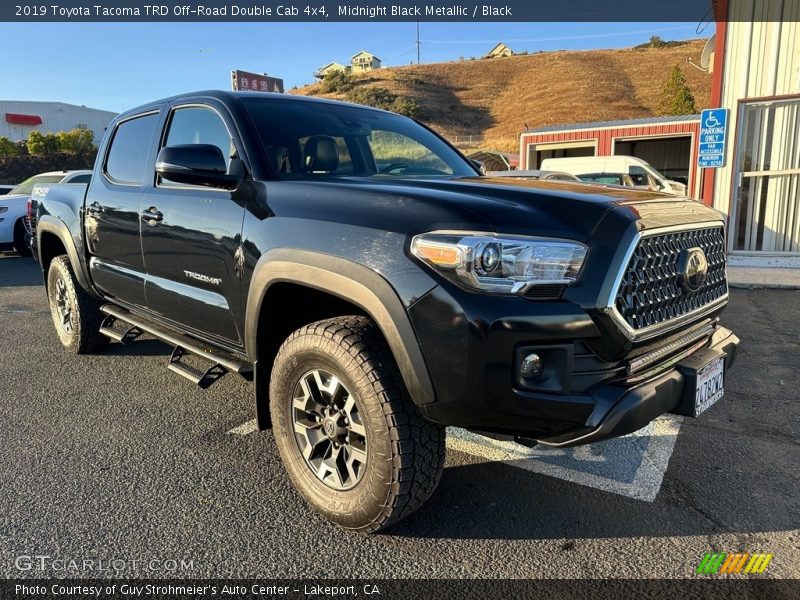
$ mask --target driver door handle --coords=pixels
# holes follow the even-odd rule
[[[96,217],[103,213],[103,206],[98,202],[96,201],[86,206],[86,211],[90,216]]]
[[[141,212],[142,219],[150,225],[154,225],[159,222],[163,220],[163,215],[154,205]]]

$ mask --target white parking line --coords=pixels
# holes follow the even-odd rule
[[[644,501],[653,502],[658,494],[676,442],[682,419],[673,415],[664,415],[642,429],[626,436],[594,444],[564,449],[541,446],[530,448],[519,444],[491,439],[457,428],[447,428],[447,448],[475,456],[486,462],[498,462],[536,473]],[[258,430],[256,419],[252,419],[228,431],[227,434],[246,436]]]
[[[256,419],[252,419],[228,431],[227,434],[239,435],[243,436],[254,432],[258,430],[257,422]]]
[[[681,416],[666,415],[654,421],[644,428],[627,436],[590,445],[563,449],[541,446],[530,448],[511,442],[504,442],[491,439],[458,428],[448,428],[447,445],[449,449],[466,453],[491,462],[495,461],[543,475],[551,476],[578,484],[649,502],[654,501],[660,489],[681,424]]]

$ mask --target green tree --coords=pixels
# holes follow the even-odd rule
[[[15,143],[6,137],[0,137],[0,158],[15,156],[19,155],[21,151],[20,147]]]
[[[26,143],[29,154],[34,155],[50,155],[59,152],[59,144],[57,136],[51,133],[43,134],[37,131],[31,131],[29,135]]]
[[[649,47],[654,48],[662,48],[668,45],[661,37],[657,35],[652,35],[649,41]]]
[[[353,87],[353,83],[352,78],[342,71],[334,71],[325,75],[320,88],[321,93],[345,93],[350,91]]]
[[[697,113],[694,96],[687,84],[686,79],[679,65],[675,64],[668,80],[662,89],[661,98],[661,102],[659,108],[660,113],[666,115],[685,115]]]
[[[397,97],[391,106],[389,110],[412,118],[418,118],[420,115],[420,106],[412,99],[404,97]]]
[[[385,88],[379,87],[357,87],[351,90],[345,95],[348,101],[360,104],[391,111],[414,118],[419,116],[420,108],[418,104],[412,99],[400,96]]]
[[[62,152],[73,154],[86,154],[94,150],[94,133],[90,130],[81,128],[77,128],[66,132],[63,131],[56,134],[58,142],[58,150]]]

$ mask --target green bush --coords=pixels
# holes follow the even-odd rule
[[[61,153],[83,155],[94,151],[94,133],[90,130],[77,128],[66,132],[50,133],[43,134],[37,131],[30,132],[26,143],[28,154],[36,156],[43,156]]]
[[[77,128],[72,130],[64,132],[60,132],[56,134],[59,151],[74,154],[84,154],[94,150],[94,135],[92,131],[87,129]]]
[[[403,97],[397,97],[393,103],[390,109],[394,112],[413,118],[418,118],[420,115],[420,107],[414,100]]]
[[[26,145],[30,155],[37,156],[41,156],[54,154],[59,151],[59,143],[56,134],[49,133],[43,134],[37,131],[31,131],[27,139]]]
[[[351,90],[347,95],[348,100],[355,103],[391,111],[410,117],[418,117],[420,112],[419,106],[414,100],[404,97],[398,95],[385,88],[377,87],[359,87]]]
[[[320,89],[320,93],[347,93],[353,88],[354,84],[351,77],[342,71],[334,71],[326,75],[321,84]]]
[[[21,152],[21,148],[15,143],[6,137],[0,137],[0,157],[5,157],[18,156]]]

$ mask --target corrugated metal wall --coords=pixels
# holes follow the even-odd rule
[[[57,102],[11,101],[0,101],[0,136],[16,141],[26,139],[31,131],[38,131],[44,133],[70,130],[82,125],[93,131],[96,144],[100,142],[107,126],[117,113]],[[5,117],[5,113],[10,113],[41,116],[42,124],[38,125],[24,125],[8,123]]]
[[[735,217],[734,203],[746,191],[740,187],[737,170],[737,150],[753,144],[746,137],[756,135],[763,136],[764,142],[774,144],[773,158],[797,140],[799,124],[792,125],[793,131],[785,132],[786,125],[779,116],[770,120],[771,133],[745,131],[743,125],[743,100],[800,95],[800,0],[730,0],[726,39],[721,105],[730,109],[730,141],[726,153],[726,166],[715,171],[714,207],[731,217]],[[772,205],[787,201],[785,186],[786,181],[773,177],[768,189],[764,189],[758,202],[768,203],[748,210],[758,218],[769,218]],[[799,240],[786,244],[771,243],[769,235],[763,234],[760,240],[748,241],[746,250],[767,252],[796,251]],[[800,203],[795,202],[791,208],[795,215],[785,215],[773,222],[749,224],[758,227],[785,227],[788,217],[800,220]],[[749,201],[743,197],[743,205]],[[736,225],[731,221],[731,230]]]
[[[691,152],[689,170],[689,194],[699,198],[699,183],[696,165],[697,148],[700,124],[698,119],[697,121],[611,128],[563,131],[557,132],[522,134],[521,153],[520,157],[521,169],[533,168],[528,166],[528,145],[549,143],[597,140],[597,156],[613,155],[614,140],[620,138],[656,138],[678,134],[693,135],[694,139]]]

